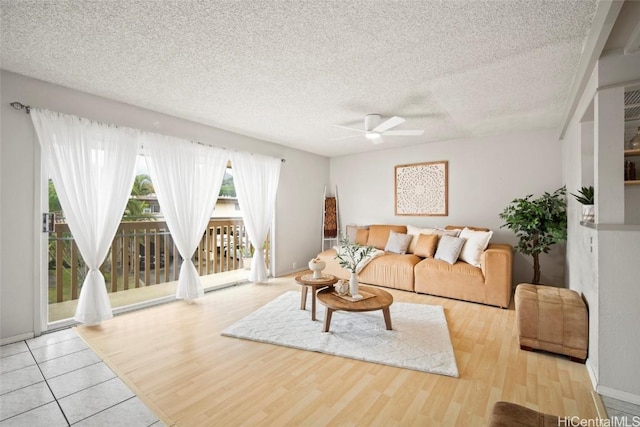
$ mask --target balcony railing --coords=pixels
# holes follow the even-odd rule
[[[136,221],[121,223],[113,240],[106,260],[100,268],[105,277],[108,292],[115,292],[164,283],[177,280],[182,260],[164,221]],[[241,247],[249,246],[243,221],[239,219],[211,219],[192,259],[200,275],[205,275],[233,270],[242,268]],[[80,287],[88,270],[81,257],[66,223],[58,223],[49,238],[49,304],[77,299]],[[269,266],[269,251],[265,250],[266,262]]]

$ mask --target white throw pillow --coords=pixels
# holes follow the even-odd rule
[[[447,235],[443,235],[440,239],[438,245],[434,258],[434,259],[441,260],[445,261],[450,264],[455,264],[465,242],[465,240],[461,238]]]
[[[443,235],[447,235],[455,237],[458,237],[461,231],[460,229],[443,229],[440,228],[433,230],[433,234],[436,234],[441,236]]]
[[[424,234],[428,235],[430,234],[434,234],[435,229],[431,228],[421,228],[411,225],[407,225],[407,234],[413,236],[407,252],[411,254],[415,253],[415,248],[417,244],[418,238],[420,234]]]
[[[387,243],[384,249],[385,252],[390,252],[400,254],[406,254],[408,246],[413,238],[413,236],[408,234],[398,233],[391,230],[389,236]]]
[[[459,258],[467,263],[476,267],[480,267],[480,258],[483,251],[487,248],[493,233],[492,231],[476,231],[464,228],[460,234],[460,238],[465,239],[465,242],[460,253]]]

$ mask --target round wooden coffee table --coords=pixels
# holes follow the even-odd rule
[[[311,318],[314,322],[316,319],[316,290],[329,286],[331,290],[333,284],[337,283],[338,279],[332,275],[325,275],[320,279],[313,279],[313,274],[306,274],[295,277],[295,281],[302,286],[301,293],[301,304],[300,309],[305,310],[306,305],[307,289],[311,288],[311,298],[312,303],[311,314]]]
[[[334,289],[332,287],[319,291],[317,295],[318,300],[326,307],[323,332],[328,332],[330,327],[332,312],[337,311],[362,312],[382,310],[387,330],[392,330],[392,326],[389,308],[393,302],[393,298],[391,294],[381,289],[373,287],[360,285],[359,290],[376,296],[358,301],[352,302],[338,296],[333,293]]]

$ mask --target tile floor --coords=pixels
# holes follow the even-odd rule
[[[601,395],[602,400],[605,406],[610,419],[613,421],[611,425],[624,426],[636,426],[640,425],[640,405],[637,405],[612,398],[607,396]],[[615,425],[613,422],[615,418]]]
[[[0,426],[48,426],[110,426],[145,427],[150,426],[159,427],[164,425],[77,335],[73,329],[65,329],[28,340],[6,345],[0,347]]]

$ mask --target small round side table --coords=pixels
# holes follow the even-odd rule
[[[295,277],[295,281],[302,286],[301,293],[301,304],[300,309],[305,310],[306,305],[307,289],[311,287],[311,299],[312,303],[311,312],[311,318],[314,322],[316,319],[316,294],[317,290],[323,288],[331,286],[338,282],[338,279],[332,275],[323,275],[323,277],[319,279],[313,279],[313,274],[306,274]]]

